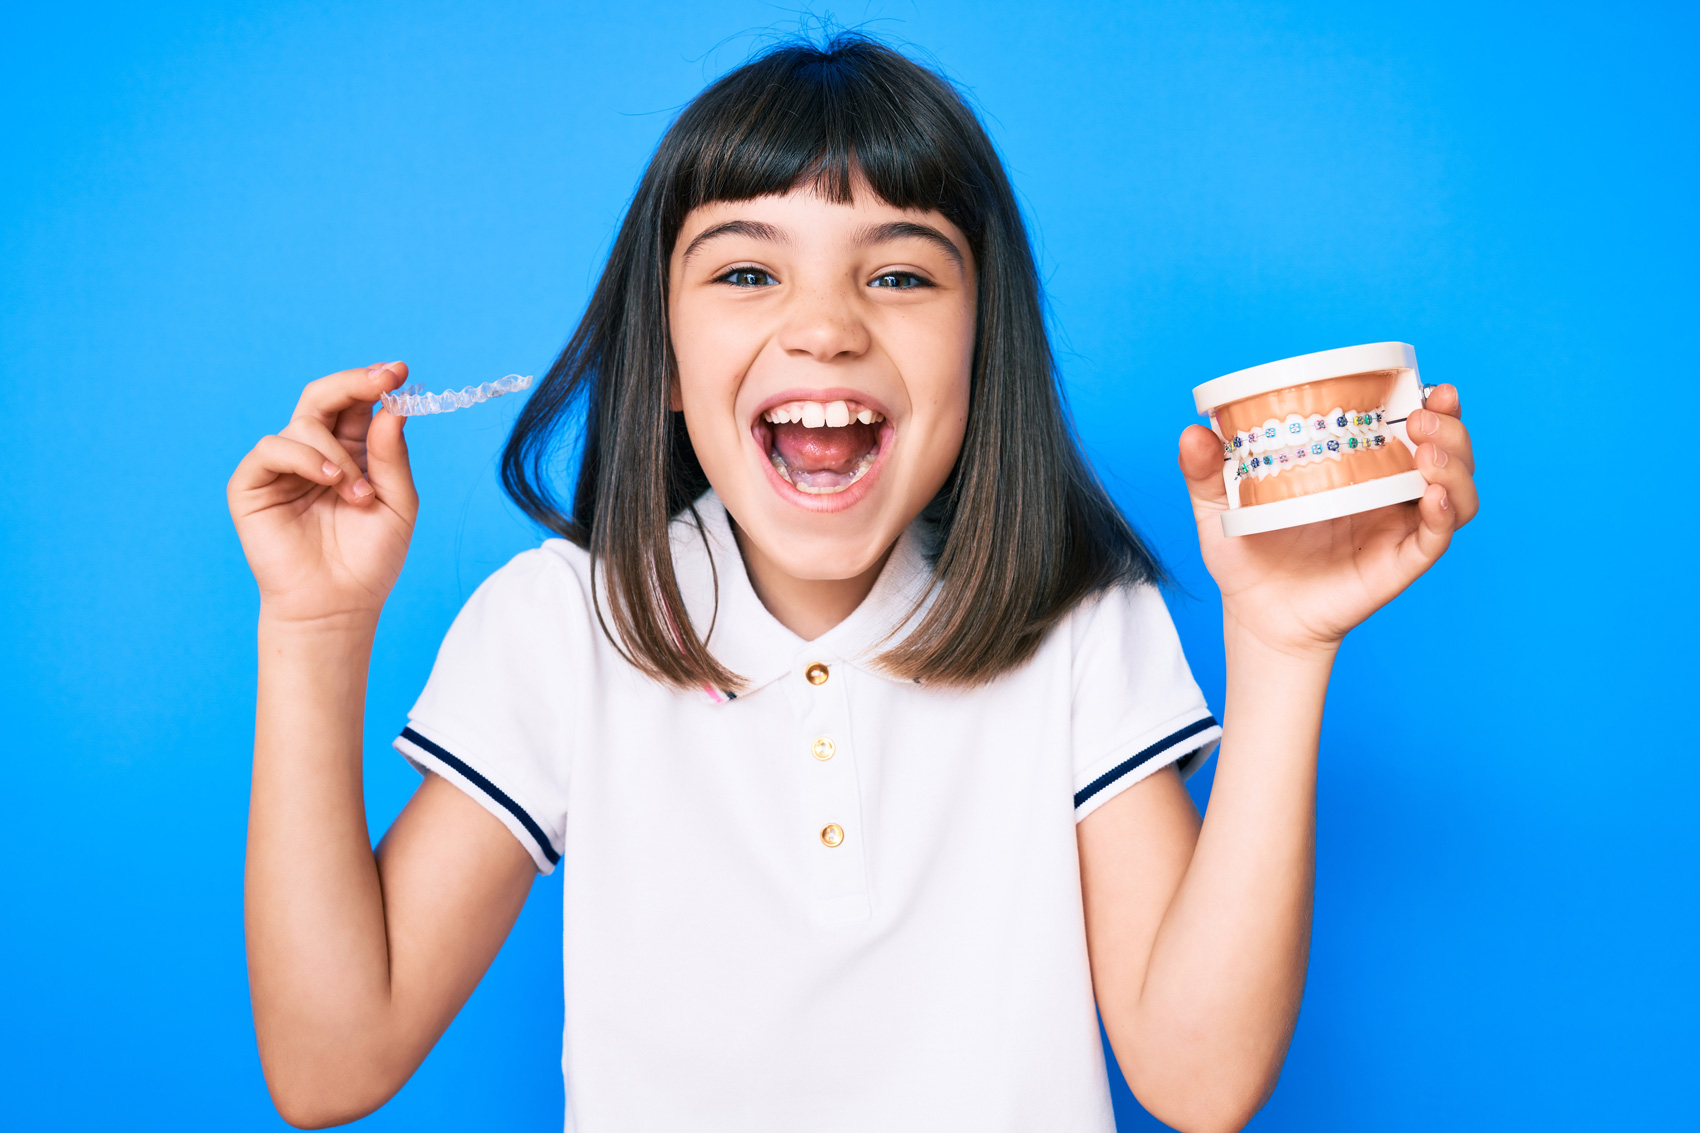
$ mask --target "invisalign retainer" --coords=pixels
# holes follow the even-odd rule
[[[532,375],[511,374],[493,381],[436,394],[427,392],[423,386],[414,384],[380,395],[384,407],[391,414],[397,416],[411,416],[450,412],[471,406],[502,395],[527,389],[533,381]]]

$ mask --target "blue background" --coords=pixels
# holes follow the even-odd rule
[[[1689,430],[1696,300],[1696,9],[1680,4],[1080,5],[892,0],[831,14],[916,46],[969,88],[1006,156],[1035,230],[1072,403],[1097,465],[1191,591],[1171,602],[1198,676],[1220,706],[1218,607],[1196,552],[1172,455],[1199,380],[1309,350],[1388,338],[1416,343],[1426,380],[1458,383],[1479,448],[1485,509],[1440,567],[1348,639],[1333,686],[1323,742],[1315,941],[1304,1009],[1281,1084],[1254,1130],[1671,1128],[1696,1120],[1695,741],[1685,688],[1696,642],[1692,445],[1662,449],[1666,413]],[[0,493],[0,688],[7,724],[0,806],[1,1091],[10,1128],[276,1128],[255,1055],[243,970],[241,876],[252,713],[255,593],[225,511],[224,482],[243,451],[284,422],[301,383],[340,367],[402,356],[438,388],[543,368],[570,331],[646,156],[681,103],[798,15],[780,4],[7,5],[0,37],[0,347],[7,490]],[[493,464],[518,398],[409,429],[424,505],[407,569],[384,614],[370,682],[367,787],[375,832],[397,812],[417,780],[387,748],[456,609],[481,578],[536,538],[496,491]],[[559,885],[543,880],[481,989],[412,1082],[365,1126],[376,1129],[559,1128]],[[1155,1129],[1117,1081],[1123,1129]]]

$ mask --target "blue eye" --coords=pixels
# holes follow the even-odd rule
[[[931,287],[931,283],[915,273],[898,271],[884,273],[876,277],[870,282],[869,286],[897,289],[912,289],[922,287]]]
[[[743,288],[756,288],[775,285],[778,281],[763,269],[748,267],[741,267],[730,270],[717,281]]]

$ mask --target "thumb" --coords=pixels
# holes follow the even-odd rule
[[[1226,510],[1228,505],[1226,485],[1224,479],[1224,460],[1221,440],[1207,427],[1195,424],[1184,430],[1179,439],[1179,465],[1193,503],[1195,514],[1201,518],[1204,514]]]
[[[381,409],[373,416],[367,436],[367,477],[376,491],[379,501],[387,505],[410,525],[415,521],[418,509],[418,498],[413,480],[407,446],[404,435],[405,417],[391,415],[387,409]]]

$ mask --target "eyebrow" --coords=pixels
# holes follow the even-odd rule
[[[940,231],[928,225],[906,221],[888,223],[867,227],[858,234],[857,243],[863,246],[869,246],[887,242],[918,238],[933,244],[948,255],[960,270],[964,270],[966,266],[962,251],[953,241]]]
[[[717,238],[729,235],[738,235],[774,243],[786,244],[790,242],[786,234],[776,226],[762,222],[747,220],[731,220],[708,228],[694,238],[685,250],[681,262],[686,264],[700,247]]]
[[[914,222],[902,221],[869,226],[857,234],[856,243],[862,247],[907,239],[921,239],[933,244],[948,255],[960,271],[966,267],[962,250],[937,228]],[[765,222],[736,219],[712,226],[696,236],[683,252],[682,262],[687,263],[702,246],[722,236],[736,235],[779,244],[790,244],[789,236],[781,229]]]

